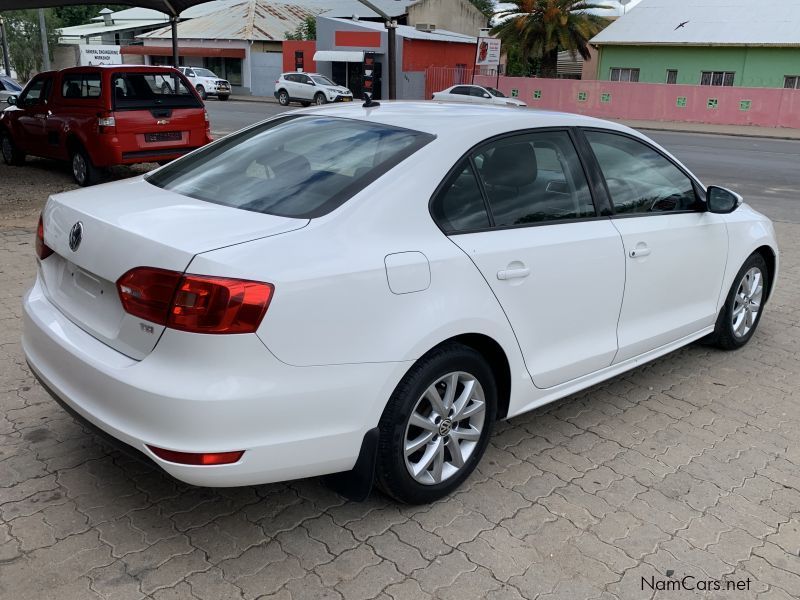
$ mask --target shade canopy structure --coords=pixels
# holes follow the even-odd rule
[[[174,66],[179,64],[177,29],[178,16],[185,10],[194,6],[205,3],[210,0],[114,0],[113,4],[119,4],[152,9],[165,13],[170,17],[172,26],[172,43]],[[65,6],[97,5],[99,0],[0,0],[0,11],[23,9],[46,8]]]

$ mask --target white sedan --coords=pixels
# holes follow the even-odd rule
[[[512,417],[601,382],[702,338],[728,350],[743,347],[753,336],[776,281],[779,255],[772,223],[724,188],[705,186],[665,150],[632,128],[583,116],[470,105],[432,105],[425,102],[314,108],[281,115],[224,138],[142,177],[53,196],[47,201],[37,233],[38,275],[24,302],[23,350],[35,375],[69,411],[147,457],[179,480],[206,486],[234,486],[345,472],[353,496],[364,496],[375,479],[387,493],[404,502],[429,502],[457,488],[481,460],[495,420]]]
[[[432,99],[436,101],[449,102],[459,102],[507,106],[524,107],[528,106],[524,102],[515,98],[506,97],[503,93],[494,88],[475,85],[454,85],[442,91],[433,94]]]

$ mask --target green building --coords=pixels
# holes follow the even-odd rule
[[[591,40],[598,50],[596,79],[655,83],[786,88],[800,89],[800,0],[643,0]]]

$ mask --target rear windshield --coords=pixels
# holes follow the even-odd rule
[[[133,109],[170,108],[194,108],[203,106],[197,98],[189,89],[183,77],[175,73],[166,72],[162,73],[125,73],[116,73],[112,75],[112,87],[114,94],[115,108],[119,110]]]
[[[148,176],[147,181],[154,185],[189,197],[250,211],[296,218],[314,218],[330,212],[433,139],[432,135],[416,131],[357,120],[325,116],[299,115],[280,117],[257,125],[226,138],[164,167]]]

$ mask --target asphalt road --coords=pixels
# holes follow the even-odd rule
[[[800,142],[775,139],[742,137],[658,131],[647,131],[646,133],[680,159],[707,185],[714,184],[730,188],[742,194],[748,203],[775,220],[800,224]],[[286,110],[274,102],[221,102],[213,100],[206,103],[215,135],[227,134]]]

